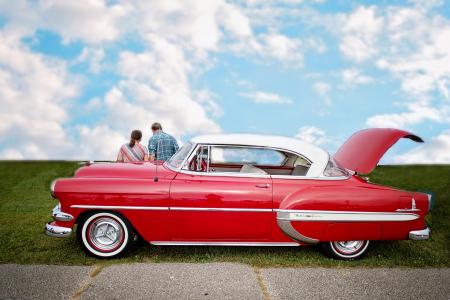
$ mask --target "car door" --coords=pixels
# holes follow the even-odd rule
[[[239,172],[239,167],[234,171],[223,172],[212,167],[212,158],[210,154],[211,146],[204,145],[194,151],[194,155],[189,161],[190,169],[180,171],[172,182],[170,193],[170,212],[172,241],[211,242],[242,242],[263,241],[269,239],[271,232],[272,208],[272,185],[270,176],[266,174],[245,173]],[[199,158],[200,154],[206,158],[207,162]],[[191,163],[194,159],[195,163]]]

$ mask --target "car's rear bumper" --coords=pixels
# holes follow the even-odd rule
[[[61,238],[70,236],[72,232],[72,229],[70,228],[59,226],[55,225],[55,222],[50,222],[46,224],[45,228],[45,232],[48,236]]]
[[[425,229],[413,231],[409,232],[409,239],[412,240],[425,240],[429,239],[431,230],[427,227]]]

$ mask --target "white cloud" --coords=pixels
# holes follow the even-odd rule
[[[393,159],[395,163],[413,164],[432,163],[448,163],[450,160],[450,130],[446,130],[437,136],[432,138],[430,141],[423,144],[404,154],[398,156]]]
[[[425,104],[416,103],[412,103],[408,105],[408,111],[404,112],[387,114],[382,114],[373,116],[369,118],[366,122],[368,126],[373,127],[387,127],[403,129],[408,127],[412,125],[418,124],[426,120],[431,121],[437,122],[441,122],[448,121],[449,112],[445,110],[441,110],[438,108],[432,107]]]
[[[83,63],[87,62],[89,65],[89,69],[91,73],[98,74],[101,70],[103,66],[102,65],[102,61],[104,60],[105,56],[105,52],[103,48],[84,47],[81,53],[76,59],[73,64]]]
[[[340,33],[342,36],[339,47],[343,54],[350,59],[359,62],[367,60],[378,52],[377,45],[378,37],[383,28],[383,18],[377,15],[377,8],[374,6],[365,7],[361,6],[348,15],[340,15]]]
[[[128,8],[124,5],[120,4],[108,4],[107,1],[101,0],[69,1],[60,1],[49,0],[40,2],[38,8],[40,11],[42,19],[41,23],[43,27],[60,33],[67,42],[76,39],[80,39],[90,43],[116,40],[121,35],[121,28],[120,19],[126,16]]]
[[[369,76],[364,74],[359,70],[355,68],[351,68],[349,69],[345,69],[340,73],[343,84],[344,85],[341,87],[348,88],[353,87],[359,85],[363,85],[368,84],[373,82],[374,80],[373,78]]]
[[[360,66],[349,68],[342,73],[343,88],[358,84],[366,84],[372,82],[371,78],[359,73],[363,62],[368,65],[390,74],[394,80],[398,80],[404,97],[404,106],[408,110],[398,113],[386,113],[370,117],[366,122],[371,126],[384,126],[405,127],[426,121],[445,122],[448,118],[450,89],[450,20],[440,13],[440,1],[414,1],[405,5],[371,6],[360,6],[347,14],[327,15],[321,16],[317,13],[313,13],[311,19],[313,23],[322,25],[338,37],[339,47],[342,54]]]
[[[256,52],[260,54],[264,57],[272,57],[282,62],[295,64],[298,66],[302,66],[303,62],[303,54],[301,50],[301,41],[298,39],[290,38],[284,35],[278,33],[260,34],[260,45],[255,48]]]
[[[2,0],[0,3],[0,10],[9,23],[7,27],[19,35],[29,35],[34,33],[38,28],[51,30],[60,34],[66,43],[75,40],[81,40],[90,43],[96,43],[112,41],[117,39],[121,35],[123,26],[121,23],[129,12],[130,8],[128,4],[108,4],[107,1],[101,0],[67,1],[44,0],[40,1],[28,1],[20,0],[11,2]]]
[[[303,65],[304,52],[308,47],[312,47],[310,44],[304,45],[301,39],[289,37],[283,34],[273,31],[254,35],[245,39],[237,40],[230,43],[226,48],[238,55],[246,55],[260,62],[269,63],[274,61],[281,62],[284,66],[288,66],[292,68],[301,68]],[[318,42],[316,46],[319,50],[323,50],[323,45]]]
[[[300,128],[299,128],[297,133],[295,137],[306,142],[317,145],[317,146],[321,146],[329,142],[329,140],[326,136],[326,135],[325,131],[317,127],[313,126],[304,126]]]
[[[375,6],[359,7],[349,14],[341,14],[335,17],[333,24],[341,29],[328,28],[338,34],[340,41],[340,48],[344,55],[357,62],[361,62],[371,58],[375,67],[389,72],[401,82],[401,86],[404,93],[414,98],[425,98],[432,92],[439,92],[448,99],[450,80],[450,48],[448,44],[450,37],[450,20],[439,14],[439,8],[440,2],[427,2],[425,6],[423,2],[417,1],[407,6],[389,6],[381,8]]]
[[[404,92],[415,97],[427,97],[432,92],[437,91],[448,100],[450,80],[450,47],[447,46],[450,39],[450,21],[438,18],[434,18],[430,20],[422,20],[416,25],[428,29],[427,33],[417,32],[422,30],[414,27],[408,30],[402,31],[398,28],[392,32],[391,40],[399,44],[412,44],[412,48],[409,52],[400,51],[394,55],[390,54],[382,57],[377,61],[377,66],[381,69],[389,71],[397,78],[401,81],[401,86]]]
[[[331,99],[329,95],[330,91],[331,91],[331,87],[328,83],[320,81],[319,82],[315,82],[313,86],[313,90],[322,98],[325,100],[326,104],[330,104],[331,103]]]
[[[249,99],[255,103],[266,104],[292,104],[293,102],[290,98],[284,97],[280,95],[275,93],[271,93],[260,91],[254,91],[256,92],[244,93],[243,93],[238,94],[241,96]]]
[[[5,32],[0,31],[0,107],[0,143],[6,150],[14,146],[15,152],[7,151],[2,153],[5,157],[46,158],[63,158],[62,153],[70,150],[70,144],[64,124],[69,117],[67,112],[71,105],[71,100],[77,95],[79,88],[67,72],[65,62],[60,60],[33,53],[14,39],[10,39]]]
[[[20,160],[24,158],[23,154],[19,151],[17,149],[11,148],[9,148],[4,150],[0,153],[0,157],[3,159],[10,160]]]
[[[95,98],[91,98],[84,107],[87,112],[94,111],[95,111],[101,108],[103,103],[102,104],[102,99],[101,99],[97,97],[93,97]]]
[[[83,126],[78,126],[76,129],[76,133],[79,146],[77,148],[77,153],[75,157],[79,159],[96,160],[114,160],[117,158],[118,150],[122,144],[128,141],[128,135],[118,133],[116,130],[112,130],[109,126],[103,125],[93,127]],[[145,140],[143,139],[143,142],[145,146]]]
[[[218,17],[219,21],[224,27],[227,31],[233,35],[238,38],[247,38],[253,35],[253,30],[252,30],[249,18],[236,6],[228,3],[223,3],[219,13],[218,12]]]
[[[105,106],[107,114],[107,122],[115,123],[113,128],[117,130],[129,127],[131,119],[137,128],[148,128],[153,121],[160,121],[166,130],[178,137],[185,134],[213,132],[220,132],[220,127],[209,117],[220,115],[220,108],[214,100],[214,96],[208,90],[193,90],[188,79],[195,70],[192,64],[182,49],[162,38],[153,36],[150,50],[140,53],[134,53],[126,51],[120,53],[119,72],[123,79],[105,95]]]

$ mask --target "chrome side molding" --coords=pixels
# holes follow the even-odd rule
[[[75,208],[96,209],[100,209],[121,210],[160,210],[158,211],[165,210],[169,210],[169,207],[159,207],[139,206],[119,206],[113,205],[115,206],[103,205],[71,205],[71,208]]]
[[[212,211],[233,212],[272,212],[273,210],[269,208],[270,209],[258,208],[225,208],[205,207],[170,207],[171,212],[172,211]]]
[[[153,241],[149,244],[160,246],[301,246],[297,243],[293,242],[195,242],[173,241]]]
[[[413,213],[395,212],[375,212],[353,211],[337,211],[315,210],[296,210],[274,209],[277,213],[277,218],[280,219],[294,221],[323,221],[346,222],[358,222],[381,221],[409,221],[418,219],[419,215]]]
[[[319,240],[307,237],[301,234],[296,230],[292,226],[290,221],[285,220],[277,219],[277,223],[281,230],[287,235],[294,240],[300,242],[308,244],[316,244],[320,241]]]

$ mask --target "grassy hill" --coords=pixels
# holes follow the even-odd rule
[[[283,248],[279,247],[155,247],[142,242],[126,257],[109,261],[101,261],[86,256],[79,247],[74,234],[68,239],[58,239],[47,237],[43,229],[45,223],[51,220],[51,209],[58,203],[49,196],[49,186],[52,180],[58,177],[69,177],[79,165],[74,162],[0,162],[0,263],[88,264],[106,264],[126,262],[210,262],[222,261],[247,263],[256,266],[372,266],[449,267],[450,229],[450,166],[379,166],[370,176],[370,181],[411,190],[419,190],[433,191],[436,195],[436,206],[427,220],[432,228],[432,238],[427,241],[401,241],[377,243],[364,260],[350,262],[345,262],[328,259],[321,254],[316,247]]]

